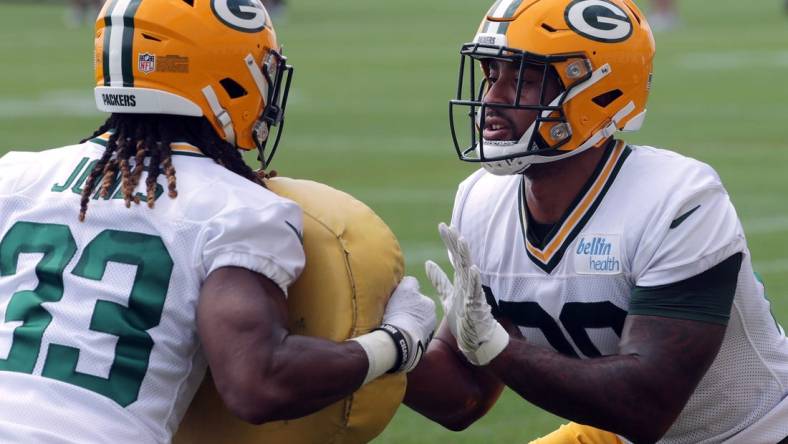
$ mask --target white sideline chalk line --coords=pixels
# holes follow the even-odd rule
[[[432,260],[436,262],[448,262],[448,257],[445,248],[431,243],[404,243],[402,246],[407,264],[421,265],[425,260]],[[788,257],[765,261],[755,261],[753,267],[758,273],[765,274],[788,272]]]
[[[19,118],[34,117],[44,115],[93,116],[101,114],[96,107],[91,91],[59,90],[44,93],[32,99],[0,99],[0,118]]]
[[[400,189],[384,188],[368,188],[351,190],[351,194],[358,199],[371,205],[386,204],[401,204],[405,205],[411,203],[419,204],[432,203],[436,204],[451,203],[456,193],[456,188],[437,188],[415,189],[406,188]],[[757,235],[784,232],[788,231],[788,214],[748,218],[741,221],[747,235]],[[451,213],[447,213],[447,219]]]
[[[769,217],[748,219],[743,221],[742,222],[746,234],[763,234],[788,231],[788,215],[778,215]]]
[[[431,260],[439,263],[443,262],[448,263],[448,259],[447,250],[440,246],[440,242],[438,245],[431,243],[406,243],[401,245],[406,263],[419,266],[423,264],[426,260]]]
[[[761,274],[779,274],[788,272],[788,258],[782,258],[769,261],[756,261],[753,265],[753,270]]]
[[[406,263],[411,266],[422,267],[425,260],[431,260],[440,263],[448,263],[448,258],[446,250],[440,244],[426,243],[402,243],[402,247]],[[766,261],[755,261],[752,268],[761,275],[788,273],[788,257],[784,257]]]
[[[451,204],[456,194],[456,188],[449,188],[441,189],[437,188],[425,189],[393,189],[388,187],[386,188],[366,188],[362,190],[353,190],[352,195],[362,201],[374,205],[381,203],[394,203],[399,204],[418,203]],[[447,218],[451,215],[448,211]]]
[[[675,59],[675,64],[680,67],[695,70],[712,70],[716,71],[725,70],[735,70],[747,68],[754,66],[788,67],[788,51],[784,50],[740,51],[727,51],[715,51],[693,52],[682,55]]]

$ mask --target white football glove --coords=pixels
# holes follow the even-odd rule
[[[403,278],[388,301],[383,317],[383,323],[377,330],[382,330],[389,334],[394,341],[397,348],[397,360],[390,372],[409,371],[414,369],[423,355],[434,332],[436,323],[435,304],[430,298],[421,294],[419,290],[419,285],[416,278],[408,276]]]
[[[470,281],[471,277],[468,272],[471,266],[470,253],[466,242],[459,243],[460,235],[448,234],[457,232],[443,223],[439,223],[439,233],[448,251],[455,270],[453,285],[442,269],[434,262],[430,260],[425,262],[425,269],[428,277],[439,296],[444,312],[444,316],[452,334],[456,339],[459,318],[463,316],[463,302],[458,302],[464,299],[460,293],[466,293],[476,287],[476,283]]]
[[[488,364],[493,359],[508,345],[509,335],[501,325],[492,316],[490,307],[486,300],[482,289],[479,269],[472,263],[470,250],[466,242],[454,228],[441,223],[439,227],[439,233],[449,252],[455,272],[453,285],[438,265],[429,260],[425,265],[428,277],[439,294],[449,328],[456,339],[460,350],[472,364],[483,366]]]
[[[477,291],[469,292],[464,302],[463,315],[459,320],[457,341],[458,347],[472,364],[483,366],[487,364],[505,349],[509,342],[509,335],[500,323],[496,321],[491,312],[491,308],[485,298],[480,285],[478,285]],[[480,271],[474,264],[469,271],[472,281],[480,283]]]

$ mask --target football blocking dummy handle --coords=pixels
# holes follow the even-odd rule
[[[366,206],[345,193],[315,182],[277,177],[266,181],[268,188],[275,193],[299,203],[304,212],[304,246],[306,254],[306,267],[299,279],[290,287],[288,296],[289,328],[291,333],[314,336],[340,341],[368,333],[379,326],[389,297],[403,276],[404,266],[402,254],[397,240],[385,223]],[[209,444],[222,443],[245,444],[277,443],[300,444],[348,444],[369,442],[379,434],[390,421],[404,397],[406,378],[403,373],[382,376],[363,386],[351,396],[303,418],[254,426],[235,418],[225,407],[208,374],[205,378],[174,439],[174,444]]]

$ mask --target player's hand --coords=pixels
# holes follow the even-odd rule
[[[468,245],[455,229],[442,223],[439,226],[439,232],[449,252],[455,270],[454,285],[451,284],[445,274],[434,262],[428,261],[426,267],[428,276],[439,293],[446,315],[446,320],[452,333],[455,337],[459,348],[470,362],[476,365],[486,365],[508,345],[509,335],[495,319],[492,314],[481,287],[480,270],[473,264]]]
[[[389,299],[383,318],[383,324],[380,328],[391,335],[398,350],[398,359],[392,371],[396,372],[401,371],[409,372],[415,368],[422,356],[434,332],[436,323],[435,304],[430,298],[420,293],[417,278],[408,276],[403,278]]]
[[[444,317],[452,335],[456,338],[458,334],[459,319],[462,315],[464,294],[476,288],[479,284],[471,281],[471,276],[467,273],[472,263],[470,259],[470,252],[465,241],[459,242],[461,239],[454,229],[443,223],[439,223],[439,233],[450,255],[455,271],[453,284],[443,270],[434,262],[430,260],[425,262],[425,268],[428,278],[437,292],[443,308]]]
[[[459,320],[457,340],[458,347],[472,364],[482,366],[486,365],[499,354],[503,351],[509,342],[510,336],[497,320],[493,317],[490,306],[487,302],[479,284],[478,291],[469,292],[466,296],[461,316]],[[471,281],[480,283],[480,271],[474,264],[469,271]]]

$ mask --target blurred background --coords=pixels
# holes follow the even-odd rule
[[[436,228],[439,221],[449,221],[456,185],[475,168],[456,159],[448,128],[448,101],[456,89],[460,44],[470,40],[492,0],[339,0],[288,0],[274,18],[276,29],[296,72],[287,117],[287,129],[273,166],[281,175],[318,180],[353,194],[374,209],[396,232],[406,256],[408,272],[419,277],[428,295],[433,293],[422,272],[424,259],[434,258],[448,265]],[[745,226],[756,269],[763,277],[778,320],[788,324],[788,19],[785,0],[678,0],[676,15],[667,17],[656,34],[657,52],[649,115],[643,130],[627,137],[630,142],[668,148],[710,163],[722,176]],[[0,154],[10,150],[34,150],[71,144],[90,135],[105,117],[94,110],[93,95],[92,21],[96,11],[76,15],[67,0],[0,0]],[[507,392],[488,415],[463,433],[448,432],[402,406],[394,420],[374,443],[431,443],[524,442],[553,430],[561,421]],[[649,12],[649,2],[640,1],[640,7]]]

